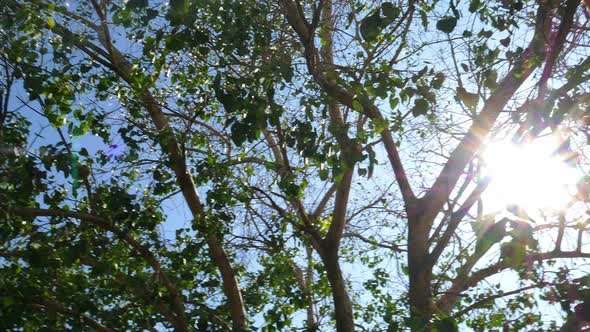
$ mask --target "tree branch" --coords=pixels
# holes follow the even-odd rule
[[[307,67],[309,72],[317,83],[322,87],[325,93],[349,108],[354,109],[353,104],[356,94],[327,79],[321,71],[319,67],[320,59],[316,48],[313,42],[313,37],[307,27],[302,18],[298,15],[296,7],[292,0],[280,0],[284,14],[290,24],[301,40],[305,49],[305,55]],[[382,138],[397,181],[401,191],[407,210],[415,204],[415,196],[410,185],[390,129],[386,127],[380,134]],[[361,104],[363,113],[373,120],[384,123],[385,119],[377,107],[371,104]]]
[[[476,187],[470,195],[460,207],[458,210],[451,214],[449,223],[443,234],[432,251],[429,258],[431,265],[434,265],[444,250],[460,223],[472,207],[479,199],[488,186],[492,178],[488,177],[479,182]]]
[[[550,39],[548,43],[548,50],[545,63],[539,83],[538,100],[542,101],[545,97],[547,90],[547,84],[552,72],[558,56],[562,49],[567,36],[571,29],[574,22],[574,16],[580,1],[578,0],[568,0],[564,8],[561,23],[557,31],[550,33]]]
[[[437,306],[442,312],[449,313],[462,292],[476,285],[483,280],[504,270],[511,268],[510,264],[504,260],[502,260],[497,263],[477,271],[467,278],[463,275],[458,275],[454,280],[452,285],[442,298],[437,301]],[[569,251],[565,252],[561,251],[554,251],[550,252],[529,254],[524,257],[524,261],[529,262],[542,261],[552,259],[583,258],[590,258],[590,253],[584,253],[577,251]]]
[[[538,58],[543,58],[546,51],[545,44],[545,37],[551,22],[548,9],[542,3],[538,8],[534,35],[526,50],[522,54],[514,67],[507,74],[499,84],[496,90],[486,101],[482,110],[469,129],[466,135],[451,154],[449,159],[437,177],[433,185],[420,201],[422,213],[420,218],[430,225],[448,198],[467,165],[471,160],[492,128],[498,116],[508,101],[522,84],[541,63]]]
[[[364,236],[359,233],[353,232],[349,232],[351,233],[346,233],[342,236],[344,237],[351,238],[356,238],[364,242],[374,246],[383,248],[391,250],[398,253],[402,253],[406,251],[402,249],[397,245],[392,243],[387,245],[386,241],[378,241],[370,239]]]
[[[571,314],[561,327],[558,332],[571,332],[582,331],[581,328],[586,325],[588,325],[588,323],[583,321],[579,319],[575,313]]]
[[[311,215],[312,220],[317,220],[321,215],[325,209],[325,208],[336,191],[337,186],[335,185],[337,184],[332,184],[332,185],[324,195]]]
[[[162,138],[160,142],[162,149],[171,161],[171,167],[175,174],[185,200],[194,218],[202,221],[206,220],[206,213],[189,170],[185,162],[184,157],[171,126],[160,105],[147,86],[137,86],[133,77],[132,63],[110,42],[104,21],[102,31],[97,31],[99,41],[108,51],[110,62],[104,65],[116,72],[121,79],[128,83],[144,105],[157,130],[161,133]],[[241,329],[247,326],[246,313],[240,289],[233,269],[221,241],[215,233],[209,232],[206,237],[212,259],[219,270],[222,277],[224,291],[230,307],[235,328]],[[75,36],[72,32],[62,27],[63,32]],[[79,48],[92,57],[87,48]],[[184,314],[181,319],[185,321]],[[186,320],[183,325],[187,327]]]
[[[54,300],[39,300],[41,299],[35,301],[26,299],[22,299],[24,303],[30,306],[44,310],[44,311],[51,310],[58,312],[64,315],[78,316],[83,323],[97,331],[102,332],[116,332],[117,330],[106,326],[93,319],[88,316],[78,312],[75,310],[68,308],[62,304]]]
[[[344,122],[341,110],[336,100],[330,98],[328,105],[330,124],[329,128],[339,145],[345,162],[345,168],[343,172],[341,181],[336,184],[336,190],[331,223],[325,240],[327,246],[332,247],[337,251],[346,223],[346,216],[353,175],[354,175],[355,163],[352,159],[352,156],[360,151],[360,146],[350,139],[347,132],[347,127]],[[326,74],[326,78],[330,84],[336,84],[337,74],[333,67],[334,62],[333,47],[333,11],[332,0],[324,0],[323,5],[322,17],[323,27],[321,33],[321,38],[325,42],[320,52],[323,63],[330,67]]]
[[[486,303],[500,298],[509,296],[517,294],[527,290],[544,287],[548,284],[543,282],[538,284],[527,286],[507,292],[503,292],[484,298],[457,312],[452,315],[453,317],[457,318],[474,310]]]

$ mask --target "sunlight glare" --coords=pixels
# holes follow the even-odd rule
[[[509,142],[498,142],[488,145],[484,153],[484,159],[486,163],[488,174],[492,176],[492,181],[483,196],[484,207],[488,211],[499,211],[505,209],[508,204],[515,204],[528,211],[551,211],[565,208],[575,193],[576,183],[581,176],[575,168],[568,165],[564,160],[569,157],[556,153],[560,145],[558,139],[552,135],[520,146]]]

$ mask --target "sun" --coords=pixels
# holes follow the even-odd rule
[[[576,190],[576,184],[581,176],[580,172],[570,163],[572,155],[570,149],[564,149],[564,142],[554,135],[539,138],[529,143],[515,144],[510,141],[495,142],[487,145],[483,154],[486,172],[492,179],[488,188],[482,197],[484,208],[487,212],[499,212],[506,209],[508,205],[516,205],[530,213],[557,211],[566,207],[571,201]]]

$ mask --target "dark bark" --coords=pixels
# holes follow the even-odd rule
[[[573,313],[561,327],[558,332],[573,332],[582,331],[582,327],[588,324],[581,320],[574,314]]]
[[[411,319],[425,323],[430,320],[434,308],[431,290],[432,272],[432,266],[429,262],[429,224],[419,217],[409,216],[408,221],[408,259],[409,281],[409,298]]]
[[[331,287],[335,310],[336,331],[340,332],[350,332],[355,330],[355,328],[351,301],[347,291],[344,278],[338,260],[337,250],[322,250],[320,253],[321,258],[325,266],[327,277]]]

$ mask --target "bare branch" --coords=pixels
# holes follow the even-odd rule
[[[474,272],[471,276],[467,277],[463,275],[458,275],[454,280],[452,285],[442,298],[437,301],[437,307],[443,312],[448,313],[458,298],[461,293],[470,288],[475,286],[480,282],[485,279],[504,270],[512,268],[510,264],[504,260],[502,260],[497,263]],[[538,253],[534,253],[526,255],[523,260],[527,262],[539,262],[552,259],[583,258],[590,258],[590,253],[584,253],[576,251],[551,251],[553,252]]]
[[[337,184],[332,184],[332,185],[324,195],[311,215],[312,220],[317,220],[323,212],[325,208],[336,191],[337,186],[335,185]]]
[[[538,284],[522,287],[521,288],[506,292],[500,292],[495,295],[484,298],[475,302],[469,306],[455,313],[453,313],[453,317],[459,317],[464,315],[478,308],[487,303],[503,297],[505,297],[513,295],[532,289],[545,287],[548,283],[540,283]]]
[[[354,232],[344,233],[343,237],[350,238],[356,238],[364,242],[374,246],[383,248],[387,249],[400,253],[405,252],[405,250],[401,249],[398,245],[384,241],[378,241],[370,239],[366,237],[359,233]]]
[[[442,236],[438,241],[429,258],[431,265],[434,265],[448,244],[452,236],[463,219],[467,214],[474,204],[478,201],[492,179],[488,177],[481,180],[473,191],[463,204],[462,204],[458,210],[451,214],[449,223],[445,231]]]

